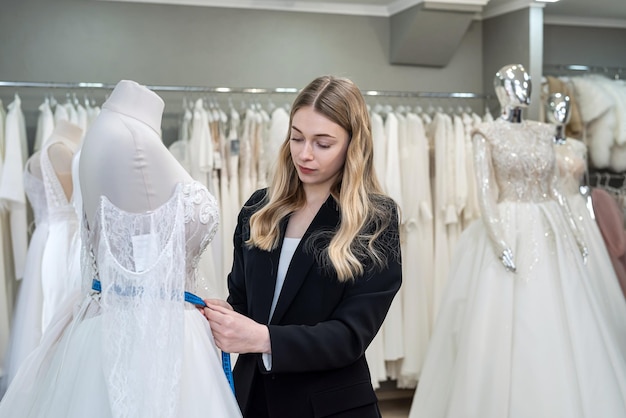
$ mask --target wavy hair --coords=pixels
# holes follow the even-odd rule
[[[348,131],[350,140],[343,169],[329,191],[339,206],[341,222],[337,230],[331,232],[329,246],[316,246],[317,256],[324,266],[333,268],[341,282],[353,280],[373,266],[384,267],[388,260],[387,250],[379,238],[391,222],[397,222],[394,202],[383,194],[373,167],[373,144],[369,114],[365,101],[358,87],[351,80],[330,76],[323,76],[315,79],[300,92],[292,105],[289,123],[291,128],[294,115],[301,108],[311,106],[314,110]],[[266,204],[250,217],[250,237],[246,244],[268,251],[278,248],[280,237],[279,224],[293,212],[305,206],[306,199],[304,190],[291,157],[289,144],[290,132],[280,148],[274,174],[265,200]],[[309,245],[329,233],[318,230],[311,238]]]

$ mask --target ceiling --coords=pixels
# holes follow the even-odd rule
[[[543,3],[539,0],[116,0],[115,0],[103,0],[107,1],[120,1],[203,6],[290,11],[373,16],[390,16],[404,10],[421,3],[427,3],[441,5],[448,7],[465,7],[483,11],[476,16],[488,17],[527,7],[532,3],[537,4],[545,4],[544,17],[546,23],[555,23],[598,26],[626,27],[626,0],[563,0],[553,3]]]

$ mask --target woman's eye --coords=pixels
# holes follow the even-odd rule
[[[318,146],[321,148],[326,149],[330,148],[330,145],[328,144],[322,143],[318,143]]]
[[[293,137],[289,139],[292,141],[297,142],[302,141],[302,138]]]

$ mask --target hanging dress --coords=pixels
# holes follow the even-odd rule
[[[42,330],[42,312],[43,298],[41,282],[41,272],[43,251],[48,233],[48,220],[45,190],[40,170],[38,176],[33,168],[36,164],[40,153],[36,153],[27,161],[24,173],[24,189],[33,210],[35,227],[30,239],[27,252],[24,274],[18,295],[15,307],[8,349],[5,358],[4,374],[0,388],[0,396],[4,393],[23,361],[37,346],[41,340]]]

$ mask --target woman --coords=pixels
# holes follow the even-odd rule
[[[398,226],[399,218],[396,203],[382,193],[373,169],[373,146],[367,107],[359,89],[350,80],[324,76],[316,79],[303,89],[292,105],[289,134],[281,147],[273,180],[269,188],[255,192],[240,212],[234,238],[234,263],[228,279],[229,292],[228,303],[208,299],[205,311],[218,346],[223,351],[240,353],[234,371],[236,397],[245,417],[380,417],[379,411],[364,353],[381,326],[393,299],[401,284],[401,264]]]

